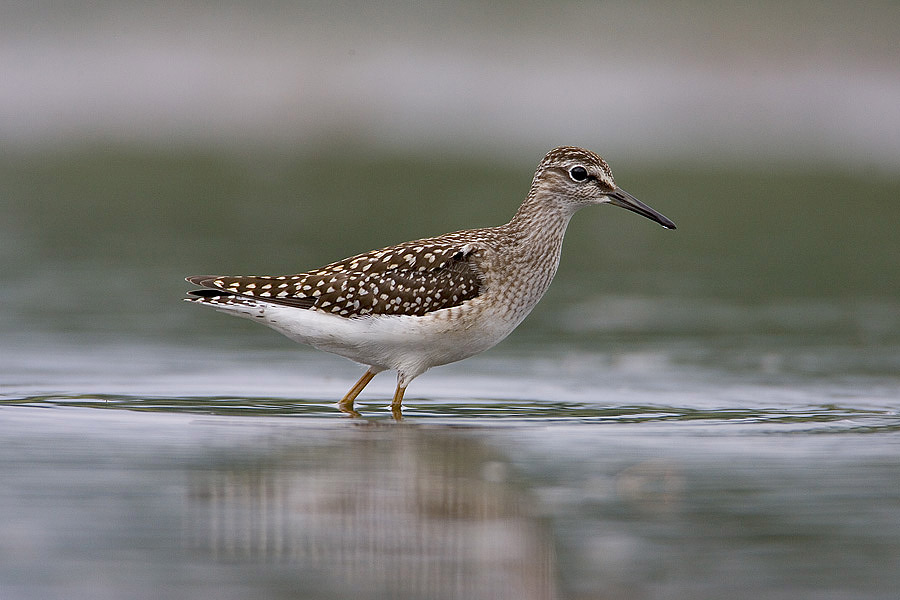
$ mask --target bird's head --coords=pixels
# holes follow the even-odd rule
[[[568,146],[552,149],[541,162],[536,171],[532,185],[531,196],[538,198],[545,198],[549,201],[556,202],[572,212],[585,205],[607,203],[624,208],[648,218],[669,229],[675,229],[675,224],[669,219],[637,199],[617,186],[607,163],[594,152],[581,148]]]

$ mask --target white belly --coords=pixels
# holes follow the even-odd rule
[[[214,306],[219,310],[261,322],[294,340],[378,369],[396,369],[412,377],[432,367],[462,360],[490,348],[506,337],[524,317],[507,311],[495,313],[481,296],[457,307],[435,311],[422,316],[375,315],[355,318],[349,318],[320,311],[300,309],[252,300],[241,306]]]

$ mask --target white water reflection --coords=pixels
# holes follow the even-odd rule
[[[895,567],[900,545],[898,440],[894,433],[785,429],[751,421],[577,423],[542,420],[500,427],[488,416],[466,418],[466,423],[449,426],[423,419],[397,424],[320,417],[214,416],[56,406],[45,408],[0,406],[0,531],[0,591],[4,600],[83,598],[384,598],[623,598],[772,597],[788,590],[791,598],[891,599],[900,581]]]
[[[187,524],[191,547],[218,560],[289,563],[301,573],[316,573],[317,586],[324,591],[348,589],[367,597],[472,599],[556,599],[555,553],[548,533],[534,511],[534,501],[511,481],[507,463],[473,437],[407,430],[365,431],[354,435],[338,434],[341,443],[322,441],[287,447],[258,461],[233,461],[191,473]]]

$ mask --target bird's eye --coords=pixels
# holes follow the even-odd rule
[[[569,174],[572,180],[577,182],[581,182],[587,179],[588,175],[587,171],[584,167],[580,166],[576,166],[569,169]]]

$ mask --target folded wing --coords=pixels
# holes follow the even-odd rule
[[[252,298],[262,301],[305,309],[319,310],[347,317],[398,314],[420,316],[430,312],[458,305],[479,295],[482,287],[482,278],[477,265],[480,250],[469,244],[457,244],[450,241],[437,244],[430,240],[419,240],[357,255],[306,273],[277,276],[191,276],[186,280],[207,289],[190,292],[197,297],[220,297],[224,294]]]

